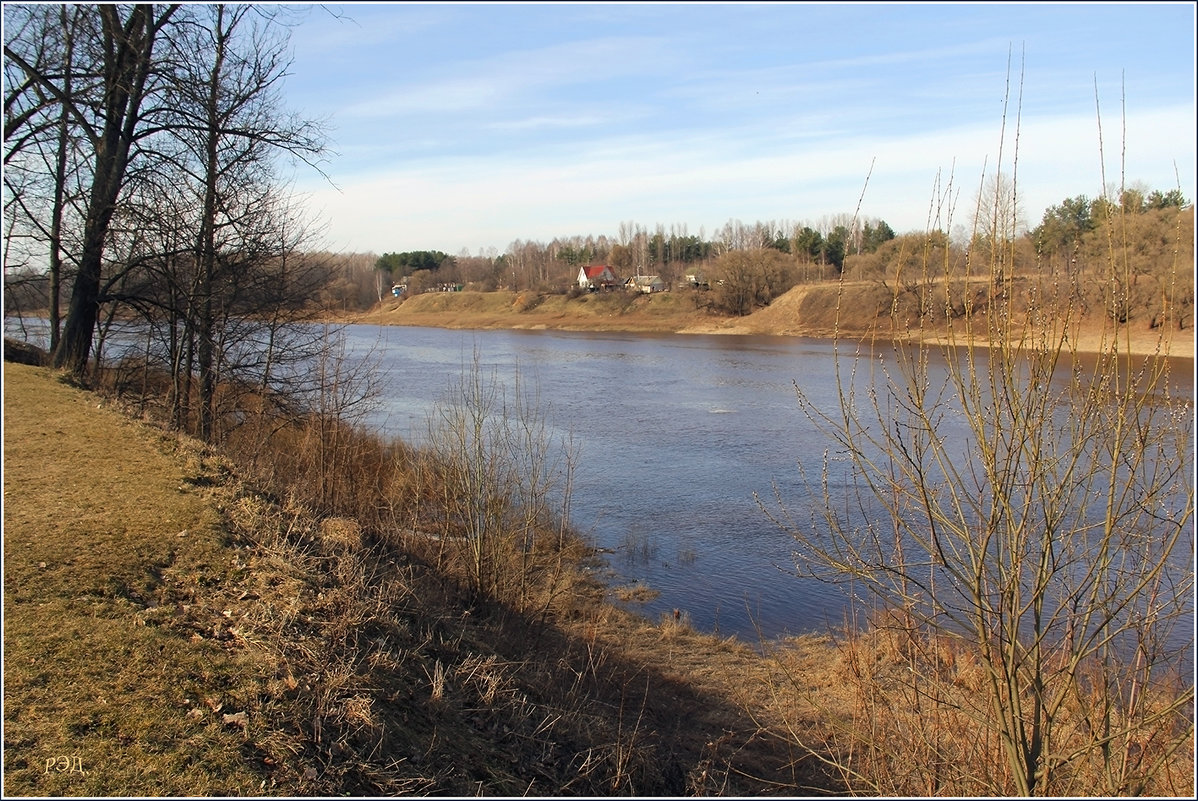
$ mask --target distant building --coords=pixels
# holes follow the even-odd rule
[[[577,277],[578,287],[592,291],[603,289],[612,289],[617,285],[618,280],[613,270],[608,265],[592,265],[581,267]]]
[[[665,291],[666,285],[664,281],[657,275],[637,275],[628,279],[625,283],[625,288],[629,290],[646,294]]]

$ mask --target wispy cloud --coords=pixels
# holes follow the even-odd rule
[[[612,124],[614,116],[589,114],[572,116],[537,116],[514,120],[510,120],[490,123],[487,127],[492,130],[503,131],[528,131],[541,129],[564,128],[592,128]]]
[[[307,59],[353,60],[377,46],[394,52],[396,42],[442,29],[455,18],[450,8],[436,5],[408,5],[400,15],[390,4],[353,3],[312,5],[302,11],[307,21],[294,29],[291,40],[295,50]]]
[[[551,154],[497,163],[483,157],[435,161],[348,179],[341,195],[325,190],[316,193],[342,229],[352,231],[346,241],[371,242],[374,249],[433,247],[443,232],[457,231],[457,241],[466,248],[505,247],[514,239],[609,233],[624,219],[647,225],[682,223],[711,230],[730,220],[817,220],[825,215],[854,211],[864,187],[863,214],[886,220],[898,230],[920,230],[928,224],[928,209],[937,185],[952,185],[963,203],[972,198],[988,172],[1012,170],[1011,162],[998,163],[999,136],[991,125],[969,125],[928,136],[887,138],[849,137],[814,148],[801,148],[754,157],[728,158],[718,151],[718,143],[703,138],[666,144],[629,138],[599,142],[573,156]],[[1034,225],[1044,208],[1076,194],[1099,195],[1103,179],[1093,118],[1063,117],[1027,121],[1020,132],[1019,185]],[[1147,178],[1155,186],[1173,186],[1171,149],[1184,164],[1188,157],[1181,142],[1195,138],[1193,117],[1175,108],[1128,120],[1129,173]],[[1107,179],[1117,180],[1122,171],[1107,152]],[[1008,141],[1006,159],[1013,158],[1014,141]]]
[[[730,220],[815,220],[857,208],[903,231],[925,227],[933,194],[949,188],[966,202],[989,170],[1008,169],[1018,135],[1020,188],[1032,223],[1047,206],[1078,193],[1096,194],[1119,176],[1171,189],[1180,178],[1187,197],[1194,191],[1193,33],[1152,22],[1177,16],[1150,5],[1085,13],[1063,6],[639,6],[443,5],[362,9],[362,39],[334,47],[322,41],[317,59],[299,64],[308,103],[335,113],[340,157],[332,168],[341,192],[309,181],[313,204],[329,214],[331,237],[342,247],[359,250],[505,248],[512,240],[613,232],[621,221],[712,229]],[[1099,158],[1095,95],[1101,100],[1107,152]],[[1112,54],[1136,54],[1132,70],[1112,67]],[[1113,142],[1127,128],[1126,164]]]
[[[643,74],[646,69],[644,51],[653,52],[661,43],[645,37],[608,38],[508,51],[486,59],[467,59],[453,62],[451,66],[435,71],[443,74],[411,79],[401,78],[402,86],[382,92],[376,97],[346,106],[340,112],[347,117],[413,116],[425,113],[473,111],[501,108],[519,98],[534,98],[549,90],[579,85],[596,85],[624,76]]]

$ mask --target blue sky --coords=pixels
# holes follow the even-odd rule
[[[952,227],[966,225],[983,176],[1013,169],[1026,221],[1034,227],[1047,207],[1080,193],[1092,197],[1118,182],[1195,194],[1195,4],[1154,4],[654,4],[351,3],[307,7],[291,39],[295,59],[284,92],[293,111],[329,120],[332,155],[326,169],[336,188],[301,169],[296,186],[325,224],[330,249],[376,253],[418,250],[504,252],[515,239],[547,242],[557,236],[617,234],[622,222],[711,237],[730,220],[817,223],[858,210],[903,232],[928,228],[936,198],[950,198]]]

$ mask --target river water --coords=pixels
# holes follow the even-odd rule
[[[376,354],[384,384],[380,408],[370,421],[383,431],[416,442],[423,440],[428,414],[478,358],[482,370],[511,385],[516,376],[539,396],[539,407],[556,433],[573,436],[579,455],[571,508],[571,522],[605,551],[615,584],[642,582],[661,595],[635,608],[652,617],[678,609],[698,628],[749,638],[810,630],[842,621],[846,601],[834,588],[800,581],[784,572],[793,568],[793,541],[767,518],[754,500],[754,492],[771,497],[774,481],[794,490],[799,460],[821,459],[824,448],[799,411],[792,382],[798,379],[833,402],[831,346],[826,342],[788,338],[503,331],[460,331],[425,328],[352,326],[348,330],[350,352]]]
[[[854,363],[852,349],[829,341],[789,337],[453,330],[436,328],[358,325],[344,328],[347,355],[372,361],[379,381],[377,405],[364,422],[382,433],[419,444],[426,438],[429,416],[476,367],[510,389],[518,376],[525,392],[536,392],[537,408],[555,435],[572,438],[578,451],[570,522],[606,553],[609,581],[617,586],[642,582],[660,595],[631,607],[653,619],[679,611],[697,628],[750,641],[821,630],[844,623],[850,603],[841,588],[793,576],[795,542],[762,511],[757,496],[774,510],[775,487],[797,524],[809,524],[822,505],[817,487],[826,464],[833,487],[851,480],[848,459],[818,430],[796,402],[796,383],[821,410],[837,410],[836,363],[844,370]],[[858,371],[886,369],[895,357],[886,347],[857,361]],[[1180,360],[1176,390],[1193,402],[1192,360]],[[966,446],[967,430],[949,414],[939,433]]]
[[[510,386],[518,375],[523,386],[535,388],[541,412],[556,432],[574,437],[579,457],[573,496],[572,523],[607,553],[613,584],[643,583],[661,594],[633,607],[653,619],[678,609],[696,628],[748,640],[823,630],[844,623],[849,604],[843,589],[793,575],[795,542],[766,515],[756,497],[774,509],[775,487],[796,522],[809,524],[821,505],[817,487],[826,452],[832,480],[848,474],[848,461],[798,407],[796,382],[819,409],[838,409],[835,370],[838,348],[831,341],[788,337],[708,335],[663,335],[352,326],[347,329],[349,352],[373,354],[382,380],[381,404],[369,422],[383,432],[418,443],[424,437],[429,413],[477,362],[483,372]],[[858,361],[858,371],[884,369],[895,357],[885,348]],[[967,430],[949,415],[939,433],[966,446]],[[841,370],[853,361],[843,342],[839,347]]]

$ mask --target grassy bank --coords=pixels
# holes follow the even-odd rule
[[[244,712],[257,696],[256,673],[247,653],[224,648],[213,632],[224,622],[222,596],[231,592],[236,553],[186,457],[175,452],[174,443],[37,369],[6,364],[4,372],[4,790],[6,795],[245,794],[259,790],[261,777],[243,752],[245,733],[223,722],[222,713]],[[175,619],[175,626],[149,625],[151,618],[165,614]]]
[[[702,334],[737,334],[861,338],[891,328],[887,314],[893,298],[885,287],[875,282],[799,285],[774,300],[770,305],[741,318],[721,315],[700,308],[701,296],[689,289],[657,294],[596,293],[573,297],[562,294],[495,292],[424,293],[403,301],[385,300],[370,311],[350,317],[353,322],[381,325],[407,325],[470,329],[507,329]],[[1193,330],[1177,330],[1136,322],[1113,328],[1099,316],[1078,321],[1076,350],[1095,354],[1109,348],[1112,337],[1117,337],[1122,351],[1140,355],[1160,354],[1193,359],[1195,344]],[[943,328],[929,327],[922,332],[928,340],[944,333]]]
[[[649,621],[608,602],[623,591],[598,582],[584,553],[562,563],[547,601],[524,606],[478,596],[455,566],[449,539],[319,511],[313,496],[260,477],[313,474],[313,464],[274,457],[249,472],[227,456],[126,414],[116,401],[69,386],[47,368],[4,363],[4,793],[13,796],[258,795],[269,796],[486,795],[490,796],[813,795],[848,792],[891,796],[1012,794],[1002,747],[983,690],[990,678],[969,641],[920,630],[901,616],[878,617],[859,630],[771,643],[747,643],[694,632],[684,612]],[[1079,685],[1060,705],[1064,753],[1048,794],[1076,795],[1105,785],[1151,795],[1192,797],[1192,729],[1182,727],[1188,677],[1162,677],[1139,691],[1152,714],[1113,746],[1094,742],[1094,720],[1117,713]],[[430,504],[437,496],[407,472],[413,454],[347,438],[349,461],[325,448],[307,450],[360,471],[388,481],[404,481]],[[1126,774],[1110,780],[1113,762]]]
[[[533,330],[618,331],[653,333],[675,332],[690,328],[698,330],[718,325],[718,318],[697,309],[688,292],[662,293],[649,295],[620,292],[585,294],[578,296],[529,292],[468,292],[426,293],[401,301],[385,300],[372,310],[353,318],[358,322],[385,325],[426,325],[453,328],[491,329],[508,328]]]
[[[122,414],[99,397],[68,386],[44,368],[4,364],[5,795],[120,795],[639,794],[790,794],[836,787],[799,748],[762,728],[776,666],[743,643],[696,634],[681,620],[646,621],[605,603],[600,585],[580,583],[567,608],[547,622],[470,600],[416,552],[363,544],[352,520],[317,520],[301,508],[264,496],[240,480],[215,454]],[[826,642],[804,645],[829,653]]]

